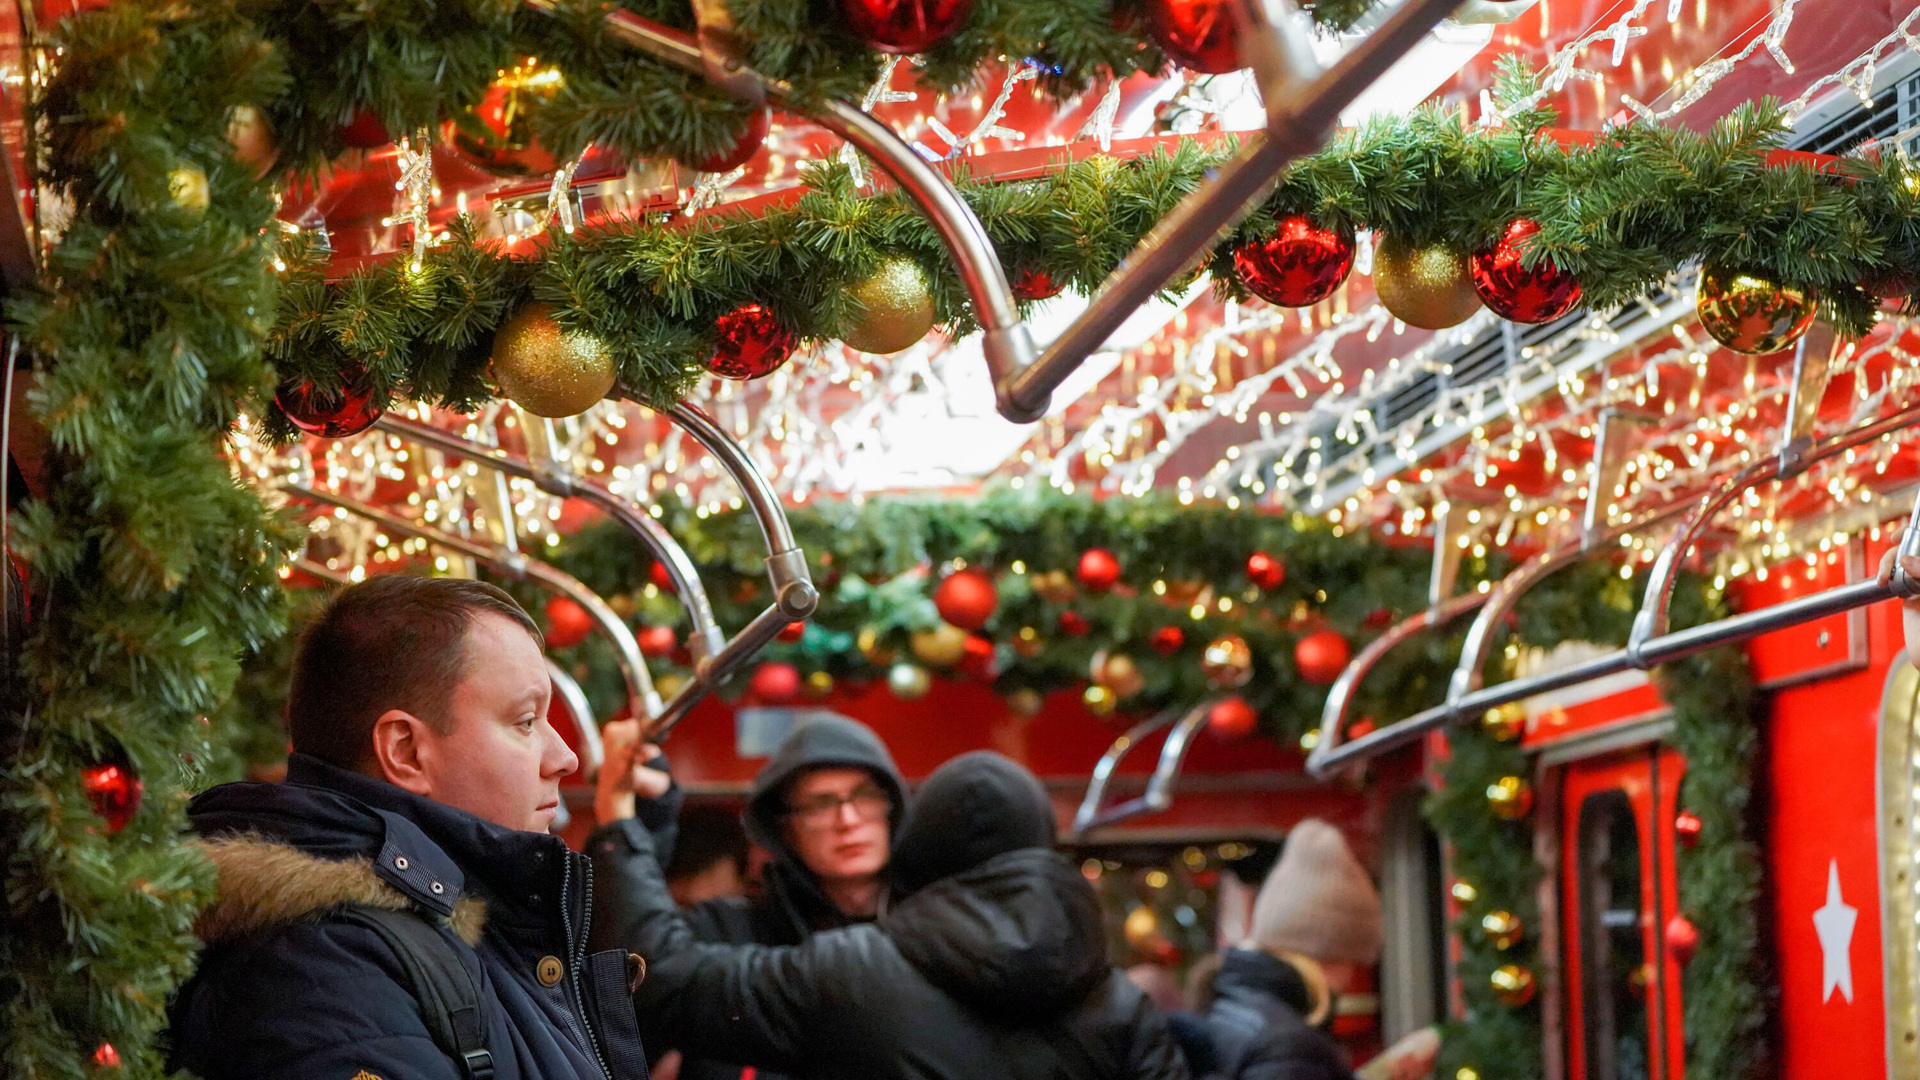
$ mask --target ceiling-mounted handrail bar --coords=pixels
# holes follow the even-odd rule
[[[351,577],[320,562],[302,555],[290,560],[291,568],[307,574],[330,585],[345,586],[351,583]]]
[[[1216,699],[1205,699],[1182,714],[1175,708],[1170,708],[1136,724],[1116,739],[1096,764],[1088,788],[1073,822],[1072,837],[1077,840],[1093,829],[1109,826],[1137,816],[1164,811],[1171,805],[1178,773],[1195,732],[1206,719]],[[1172,725],[1142,795],[1103,810],[1104,793],[1121,759],[1150,734]]]
[[[1321,726],[1313,749],[1308,756],[1307,769],[1319,776],[1319,763],[1341,746],[1346,719],[1360,682],[1387,653],[1420,632],[1441,626],[1485,603],[1490,594],[1477,591],[1450,597],[1398,623],[1362,648],[1332,685],[1323,709]]]
[[[500,448],[480,443],[442,429],[387,413],[373,425],[387,433],[533,483],[541,492],[558,497],[578,497],[603,510],[642,542],[667,571],[682,605],[687,609],[693,630],[688,642],[696,667],[723,649],[726,639],[713,614],[711,603],[692,559],[657,520],[606,488],[560,469],[543,467]]]
[[[809,117],[870,155],[920,207],[943,237],[984,331],[983,348],[1001,415],[1016,422],[1032,422],[1046,413],[1053,390],[1146,301],[1188,266],[1226,227],[1237,221],[1288,163],[1319,147],[1343,110],[1453,10],[1458,0],[1410,0],[1324,74],[1310,81],[1286,79],[1287,64],[1302,64],[1307,51],[1290,21],[1268,25],[1260,2],[1236,3],[1233,14],[1246,25],[1251,55],[1268,97],[1268,131],[1218,170],[1212,181],[1183,200],[1108,277],[1079,318],[1037,360],[1030,335],[1018,316],[1006,277],[983,226],[947,180],[907,146],[891,129],[851,104],[830,99]],[[720,54],[724,35],[704,34],[697,40],[614,7],[604,18],[610,34],[633,48],[690,72],[712,77],[718,86],[750,100],[773,100],[793,109],[791,86],[750,71],[737,57]],[[554,0],[526,0],[534,8],[551,12]]]
[[[1311,773],[1322,780],[1346,764],[1367,759],[1408,744],[1441,726],[1498,706],[1630,670],[1671,662],[1712,647],[1740,642],[1756,636],[1889,599],[1920,597],[1920,580],[1910,578],[1897,565],[1888,585],[1870,579],[1663,635],[1644,643],[1637,658],[1623,648],[1568,667],[1484,688],[1357,738],[1325,757]],[[1899,548],[1906,555],[1920,557],[1920,500],[1918,496]]]
[[[1771,455],[1740,470],[1718,487],[1703,496],[1677,527],[1655,561],[1641,607],[1635,617],[1626,648],[1630,655],[1639,655],[1648,642],[1669,632],[1670,606],[1683,560],[1700,532],[1724,507],[1746,490],[1766,482],[1788,479],[1824,460],[1920,421],[1920,405],[1912,405],[1855,429],[1832,436],[1792,455]]]
[[[503,575],[519,580],[530,580],[548,590],[572,600],[586,610],[604,637],[612,644],[635,711],[654,718],[662,713],[662,703],[632,632],[602,598],[569,574],[518,552],[512,552],[444,532],[349,497],[287,481],[280,486],[290,494],[345,511],[375,523],[393,533],[422,540],[472,558]]]

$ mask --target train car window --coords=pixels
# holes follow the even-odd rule
[[[1584,1043],[1584,1080],[1645,1080],[1649,1075],[1649,1040],[1646,1003],[1646,960],[1643,933],[1640,831],[1626,793],[1606,790],[1583,801],[1579,816],[1581,903],[1579,914]]]
[[[1223,840],[1126,842],[1078,846],[1067,849],[1099,896],[1107,919],[1111,955],[1123,966],[1150,965],[1164,969],[1177,985],[1184,983],[1192,963],[1215,950],[1221,876],[1238,872],[1253,873],[1255,887],[1279,849],[1272,841],[1243,838]]]
[[[1883,700],[1880,731],[1879,794],[1882,893],[1886,907],[1882,920],[1886,986],[1889,1080],[1920,1080],[1920,674],[1903,658],[1891,670]]]

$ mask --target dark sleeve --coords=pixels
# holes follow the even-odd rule
[[[636,817],[651,836],[656,859],[663,869],[670,865],[677,845],[678,820],[685,802],[684,790],[674,781],[665,794],[656,799],[638,799],[636,803]],[[667,758],[664,754],[648,763],[648,767],[668,771]]]
[[[172,1065],[209,1080],[339,1080],[364,1072],[390,1080],[461,1080],[461,1070],[436,1044],[424,1024],[417,1001],[405,987],[398,960],[370,930],[336,923],[295,925],[246,945],[213,950],[203,959],[202,968],[177,999],[172,1010]]]
[[[1185,1057],[1173,1037],[1164,1014],[1147,1000],[1143,994],[1138,994],[1131,1028],[1132,1034],[1128,1075],[1136,1080],[1189,1080],[1190,1074]],[[1113,978],[1124,979],[1124,975],[1116,972]]]
[[[818,933],[800,946],[698,944],[680,951],[651,967],[635,1001],[645,1033],[660,1032],[690,1056],[707,1056],[781,1072],[816,1071],[835,1055],[812,1039],[834,1027],[833,1013],[858,997],[861,988],[887,984],[875,971],[884,940],[871,925]]]
[[[639,953],[651,965],[696,943],[694,932],[677,909],[667,885],[651,832],[639,818],[629,818],[601,827],[587,837],[585,849],[592,863],[594,886],[589,942],[590,949],[621,949]]]

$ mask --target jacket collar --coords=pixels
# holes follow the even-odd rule
[[[1220,996],[1232,996],[1235,991],[1256,993],[1274,997],[1304,1017],[1312,1008],[1312,997],[1303,978],[1293,966],[1263,950],[1236,948],[1227,950],[1214,981],[1214,992]]]

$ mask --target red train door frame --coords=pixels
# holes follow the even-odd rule
[[[1566,1054],[1560,1073],[1569,1080],[1617,1080],[1623,1073],[1605,1064],[1624,1051],[1613,1026],[1626,1021],[1645,1033],[1646,1075],[1652,1080],[1684,1080],[1685,1051],[1679,966],[1664,948],[1664,926],[1679,910],[1673,857],[1678,794],[1686,765],[1680,755],[1654,741],[1664,724],[1646,725],[1642,743],[1542,765],[1557,774],[1546,789],[1555,792],[1554,837],[1558,846],[1557,879],[1550,893],[1559,940],[1558,1017],[1565,1038],[1556,1040]],[[1592,966],[1608,962],[1607,942],[1623,940],[1638,944],[1638,962],[1631,976],[1632,1021],[1621,1015],[1620,998],[1602,995],[1609,977]],[[1635,892],[1631,926],[1616,925],[1627,909],[1607,906],[1612,918],[1594,912],[1623,872],[1632,870]],[[1625,855],[1612,849],[1625,841],[1633,845]]]

